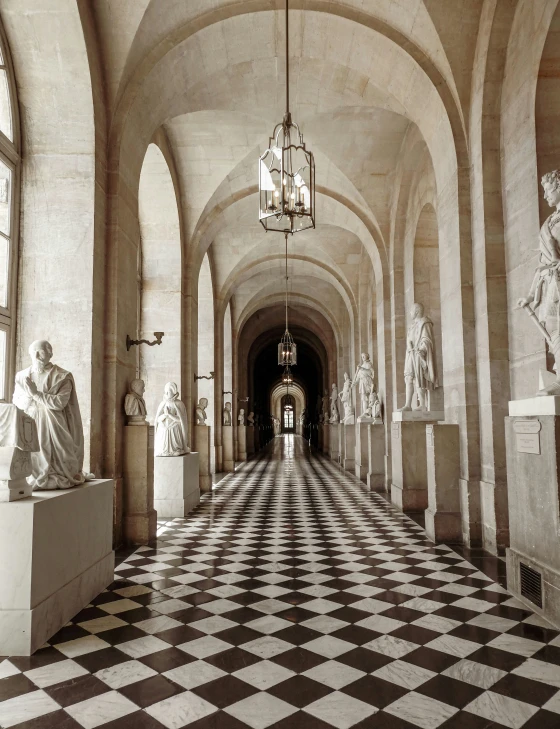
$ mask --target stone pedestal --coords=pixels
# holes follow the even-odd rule
[[[329,451],[330,439],[330,427],[328,423],[323,423],[322,428],[322,452],[328,455]]]
[[[233,432],[233,426],[224,426],[222,430],[223,458],[223,464],[224,472],[234,472],[235,468]]]
[[[153,429],[146,424],[137,425],[127,425],[124,429],[123,458],[123,535],[126,543],[145,545],[156,539],[157,523],[157,516],[154,506],[153,478],[154,472]]]
[[[254,455],[255,451],[255,436],[254,434],[255,430],[254,426],[247,426],[246,435],[247,455],[248,457]]]
[[[193,452],[182,456],[164,457],[155,457],[154,474],[154,506],[159,518],[185,517],[200,501],[199,475],[199,453]]]
[[[356,438],[355,431],[356,425],[345,424],[343,427],[343,438],[341,458],[341,464],[344,469],[353,473],[355,472],[355,448]]]
[[[517,598],[556,625],[560,627],[560,527],[559,504],[560,482],[560,397],[540,397],[527,400],[510,402],[510,417],[505,417],[510,546],[506,551],[507,567],[507,587]],[[534,602],[531,595],[542,599],[542,607]]]
[[[114,580],[114,553],[112,549],[113,502],[114,482],[110,480],[95,480],[67,490],[34,492],[31,497],[12,503],[0,503],[0,655],[17,656],[30,655],[39,648]]]
[[[386,487],[386,470],[385,455],[386,448],[385,439],[385,431],[383,423],[372,423],[367,426],[368,454],[368,472],[366,478],[366,482],[369,488],[376,491],[385,491]]]
[[[340,457],[339,442],[339,423],[334,423],[329,425],[329,455],[331,459],[338,462]]]
[[[199,455],[199,487],[201,492],[208,492],[212,490],[211,459],[211,426],[201,425],[197,425],[193,428],[194,432],[194,438],[195,450]],[[229,429],[223,428],[222,434]],[[225,446],[224,444],[224,462],[225,460]]]
[[[460,459],[459,428],[457,424],[430,424],[426,426],[427,473],[428,483],[428,507],[425,512],[425,526],[428,537],[435,542],[461,543],[462,539],[461,508],[460,501]]]
[[[366,482],[369,468],[368,459],[368,423],[357,422],[355,426],[355,434],[356,438],[355,445],[355,476],[362,481]]]
[[[392,473],[391,496],[392,503],[403,511],[424,511],[428,506],[427,476],[426,425],[436,416],[443,417],[443,413],[427,413],[419,411],[393,413],[393,421],[391,425],[392,463]]]
[[[243,462],[247,460],[247,439],[246,435],[247,431],[247,426],[243,425],[238,425],[237,430],[238,455],[239,461]]]

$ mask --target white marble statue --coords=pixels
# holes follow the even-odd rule
[[[344,374],[344,383],[342,392],[338,395],[344,407],[344,413],[343,424],[353,424],[354,422],[355,413],[352,401],[352,381],[346,371]]]
[[[170,382],[165,385],[164,392],[164,398],[157,410],[155,420],[154,456],[178,456],[189,453],[188,442],[188,425],[186,407],[180,399],[177,384]]]
[[[146,418],[146,405],[143,397],[145,390],[145,384],[143,380],[139,379],[135,379],[130,383],[129,392],[125,398],[124,407],[128,425],[144,425],[147,423]]]
[[[223,426],[232,426],[232,406],[231,402],[226,402],[224,407],[223,414]]]
[[[338,405],[338,400],[339,396],[338,389],[336,383],[332,384],[330,403],[331,403],[330,422],[331,423],[335,424],[339,423],[340,415]]]
[[[560,296],[559,292],[560,258],[560,169],[544,175],[541,181],[544,192],[544,197],[549,206],[555,210],[545,221],[540,230],[539,243],[539,260],[528,295],[517,300],[517,306],[525,309],[547,342],[554,356],[556,377],[552,373],[544,389],[538,391],[537,395],[560,395]]]
[[[407,331],[406,343],[407,347],[404,372],[406,388],[406,401],[401,411],[409,411],[413,409],[423,411],[430,411],[429,392],[438,387],[438,382],[433,324],[430,318],[424,315],[424,308],[422,304],[414,303],[411,312],[412,322]],[[417,403],[413,400],[416,395]]]
[[[244,424],[245,413],[244,409],[240,409],[238,416],[238,424],[241,426],[245,425]]]
[[[363,422],[372,423],[381,420],[381,405],[377,391],[373,387],[368,398],[368,405],[366,411],[358,418],[358,422]]]
[[[361,353],[361,362],[357,367],[352,383],[352,387],[358,385],[358,391],[360,396],[361,408],[361,416],[365,415],[368,408],[368,404],[369,396],[374,387],[374,369],[368,353]]]
[[[307,420],[307,409],[305,408],[303,408],[301,413],[299,421],[301,425],[305,425]]]
[[[254,426],[255,424],[255,418],[254,413],[252,410],[249,414],[247,419],[249,427],[250,426]]]
[[[83,473],[84,441],[81,418],[74,380],[71,373],[52,363],[52,347],[48,341],[34,341],[29,348],[32,365],[16,374],[13,403],[36,422],[40,451],[31,453],[31,475],[26,479],[34,490],[44,490],[67,489],[94,478],[93,474]]]
[[[207,405],[208,407],[208,402],[207,398],[200,398],[195,410],[195,414],[197,419],[197,425],[204,425],[207,418],[206,411]]]
[[[326,389],[322,398],[322,422],[325,424],[329,422],[329,397]]]

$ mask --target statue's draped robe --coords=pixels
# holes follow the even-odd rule
[[[134,392],[129,392],[125,398],[125,413],[130,417],[142,417],[147,415],[146,406],[143,397]]]
[[[84,445],[82,423],[73,376],[59,366],[49,363],[42,372],[33,371],[31,367],[16,373],[13,403],[35,420],[40,444],[40,452],[31,453],[32,474],[27,480],[36,489],[45,490],[70,488],[86,481],[83,471]],[[29,375],[38,388],[37,396],[31,397],[24,382]]]
[[[158,408],[155,419],[154,452],[156,456],[177,456],[188,453],[188,427],[186,407],[177,395],[161,402]]]
[[[405,363],[405,377],[413,377],[418,388],[432,390],[438,387],[438,380],[434,346],[433,323],[428,317],[423,317],[414,321],[407,333],[407,349]]]
[[[363,399],[368,397],[373,388],[374,380],[374,371],[373,366],[370,360],[366,360],[359,365],[356,372],[355,381],[358,385],[360,396]]]
[[[538,310],[539,320],[544,323],[548,317],[559,317],[559,291],[558,272],[549,266],[560,263],[560,215],[555,211],[545,222],[541,228],[539,240],[539,246],[540,256],[539,265],[535,273],[528,298],[534,300],[534,308]]]

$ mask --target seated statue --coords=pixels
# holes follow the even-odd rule
[[[84,441],[80,411],[73,377],[71,373],[52,363],[52,347],[48,341],[34,341],[30,346],[31,366],[16,374],[13,403],[36,422],[40,451],[31,453],[32,472],[27,480],[34,490],[51,490],[71,488],[95,477],[83,471]]]
[[[208,404],[208,399],[203,397],[199,399],[199,402],[196,407],[195,412],[197,420],[197,425],[204,425],[207,418],[206,411]]]
[[[147,411],[145,402],[143,397],[145,389],[145,384],[143,380],[139,379],[134,379],[130,384],[129,392],[125,398],[124,408],[127,416],[127,425],[144,425],[147,423],[146,418]]]
[[[165,385],[164,392],[164,399],[160,404],[156,413],[155,420],[154,454],[158,456],[180,456],[189,452],[188,444],[188,426],[186,408],[180,399],[177,384],[170,382]]]

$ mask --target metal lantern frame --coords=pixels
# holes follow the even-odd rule
[[[288,235],[287,231],[285,234],[285,318],[286,328],[278,346],[278,366],[286,366],[297,365],[297,346],[294,341],[292,336],[289,331],[288,324]]]
[[[282,384],[287,386],[288,387],[293,384],[293,376],[291,370],[290,365],[286,365],[283,372],[282,379]]]

